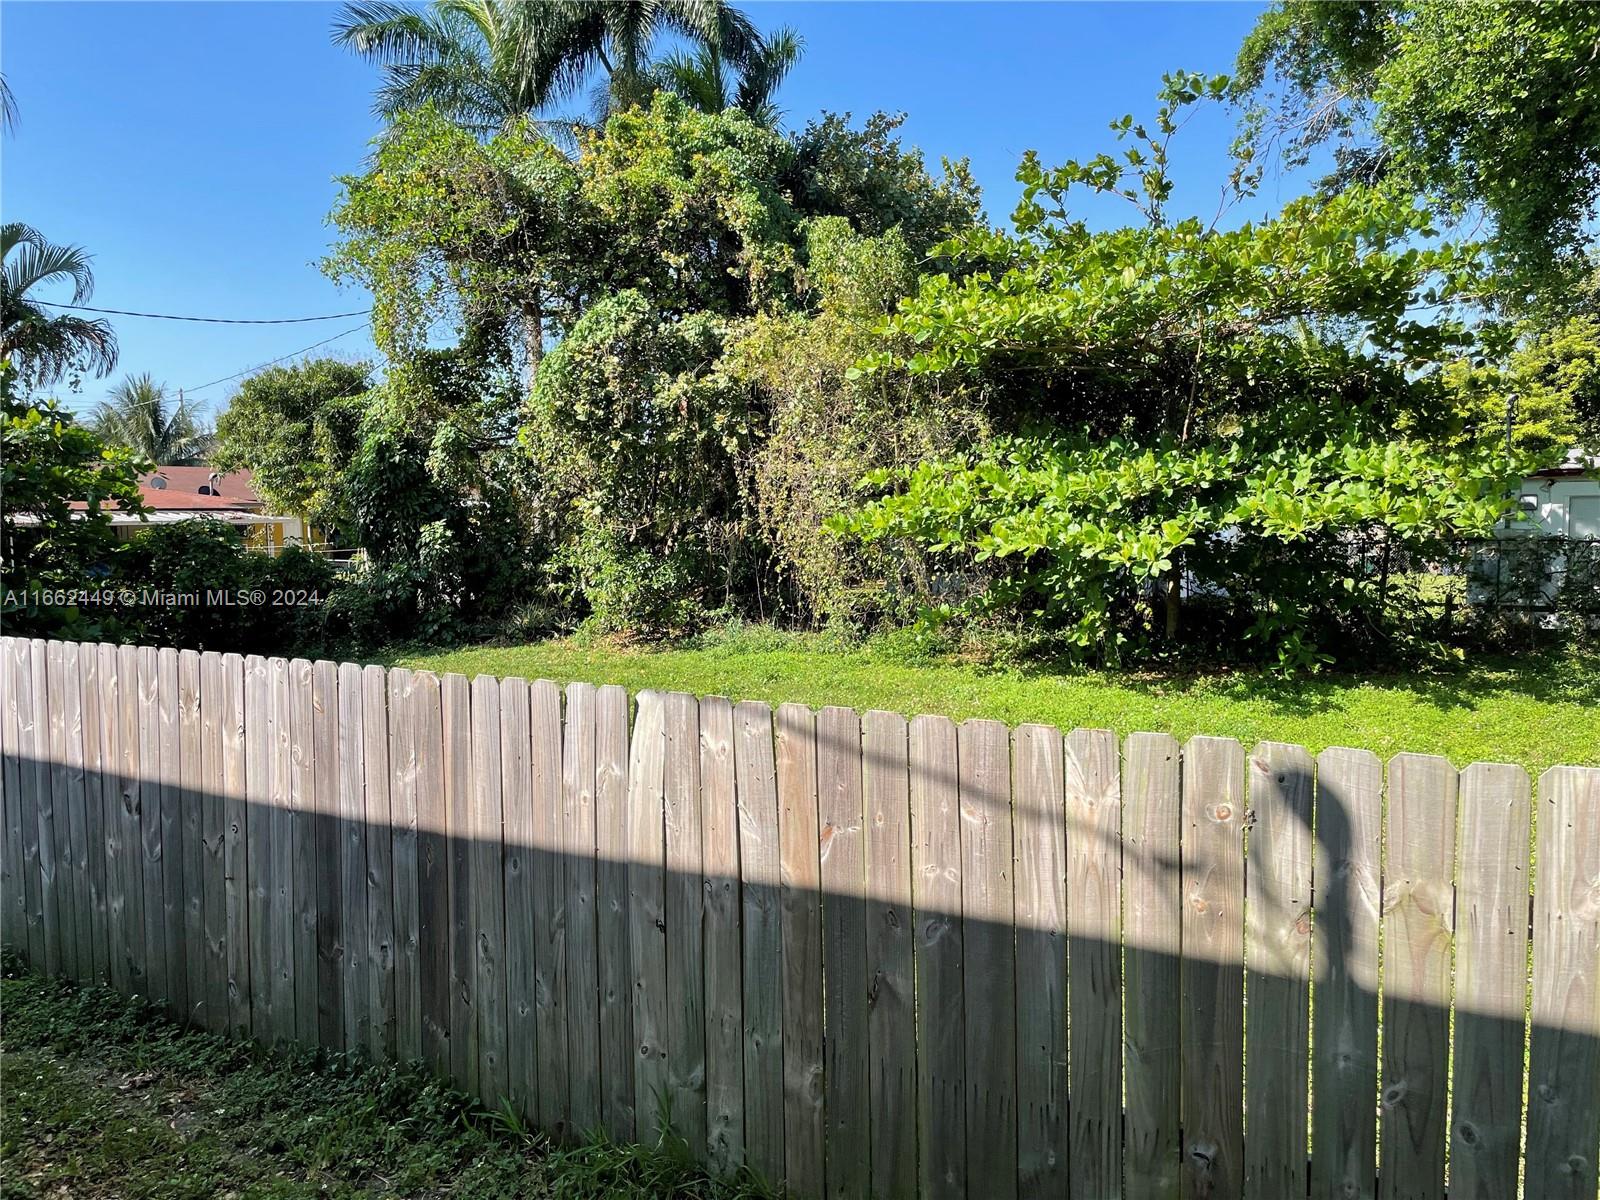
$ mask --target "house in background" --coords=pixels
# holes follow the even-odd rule
[[[1522,484],[1519,495],[1519,519],[1507,527],[1505,536],[1527,535],[1566,538],[1579,541],[1600,541],[1600,456],[1576,447],[1568,451],[1561,463],[1528,476]]]
[[[222,475],[204,466],[163,466],[139,478],[141,495],[149,512],[143,516],[111,510],[111,520],[117,535],[122,541],[153,525],[205,519],[221,521],[242,531],[249,546],[275,556],[290,544],[320,549],[314,529],[300,517],[270,514],[252,484],[252,473],[246,469]],[[87,508],[84,502],[73,502],[76,509]]]
[[[1472,604],[1539,613],[1547,623],[1565,590],[1568,597],[1587,596],[1588,600],[1578,600],[1579,611],[1592,613],[1586,620],[1600,621],[1600,613],[1593,613],[1592,599],[1600,566],[1600,457],[1574,446],[1559,463],[1528,475],[1519,486],[1517,511],[1496,529],[1494,540],[1481,546],[1470,564],[1468,596]]]

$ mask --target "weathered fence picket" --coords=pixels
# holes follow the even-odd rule
[[[1314,924],[1313,969],[1317,977],[1312,1036],[1313,1081],[1311,1191],[1314,1200],[1340,1200],[1352,1196],[1370,1196],[1376,1178],[1379,933],[1380,928],[1383,766],[1375,755],[1360,750],[1326,749],[1317,759],[1313,877],[1317,900]]]
[[[1122,825],[1124,936],[1129,944],[1143,949],[1125,956],[1124,997],[1124,1059],[1126,1098],[1124,1160],[1128,1195],[1153,1200],[1176,1200],[1179,1194],[1181,1025],[1179,1017],[1182,898],[1179,882],[1181,824],[1180,745],[1168,734],[1134,734],[1127,738],[1123,788],[1125,806]]]
[[[595,866],[597,967],[601,1125],[615,1136],[626,1139],[635,1136],[634,1079],[635,1047],[633,1032],[627,816],[629,745],[629,703],[624,689],[608,685],[597,690],[595,714]]]
[[[536,919],[537,894],[545,889],[548,868],[539,860],[541,843],[535,821],[542,809],[532,801],[530,702],[528,683],[519,679],[504,679],[499,682],[499,744],[503,813],[498,816],[504,832],[504,983],[506,999],[506,1050],[510,1100],[520,1110],[543,1120],[561,1120],[560,1106],[551,1092],[540,1092],[540,1067],[549,1023],[538,1022],[538,1009],[548,1003],[547,983],[538,979],[536,963],[542,947]],[[555,1082],[546,1074],[545,1084]]]
[[[1534,900],[1532,1001],[1524,1196],[1530,1197],[1586,1197],[1597,1190],[1596,1117],[1600,1104],[1600,862],[1600,771],[1562,766],[1547,770],[1539,781],[1536,883]]]
[[[850,709],[829,706],[818,713],[816,721],[819,843],[821,858],[823,937],[823,1092],[827,1194],[836,1197],[867,1195],[870,1187],[872,1135],[869,1112],[865,896],[867,883],[863,817],[861,738],[859,717]]]
[[[1305,1105],[1285,1104],[1284,1096],[1306,1096],[1309,1083],[1309,1039],[1312,926],[1312,810],[1314,769],[1310,755],[1299,746],[1263,742],[1249,760],[1248,791],[1252,820],[1247,837],[1246,994],[1249,1000],[1246,1039],[1246,1129],[1243,1191],[1247,1200],[1279,1200],[1306,1192],[1307,1111]]]
[[[568,1070],[568,1128],[577,1131],[593,1130],[601,1124],[601,1091],[597,921],[596,830],[596,690],[588,684],[575,684],[567,689],[564,721],[559,693],[544,708],[556,739],[561,739],[561,817],[556,823],[557,848],[563,867],[566,950],[566,1049],[570,1062],[596,1064],[592,1069]]]
[[[747,1167],[798,1197],[1377,1198],[1596,1198],[1600,1137],[1600,766],[1554,767],[1533,787],[1522,768],[1403,753],[1385,767],[1369,752],[1197,738],[1006,725],[643,692],[633,719],[623,690],[264,658],[9,638],[0,641],[0,934],[39,971],[147,996],[203,1028],[423,1063],[492,1106],[508,1103],[551,1135],[653,1140],[665,1121],[718,1174]]]
[[[917,1120],[919,1143],[919,1183],[923,1197],[964,1198],[967,1179],[965,1021],[963,998],[963,885],[962,823],[957,772],[959,735],[951,720],[936,716],[917,716],[910,725],[913,863],[914,952],[919,1000],[916,1015],[918,1074]]]
[[[740,915],[738,816],[735,773],[733,707],[725,698],[709,697],[700,702],[700,757],[702,860],[706,890],[704,936],[707,1126],[707,1159],[714,1169],[727,1172],[744,1160],[743,996]],[[573,684],[568,703],[585,701],[588,695]]]
[[[780,909],[781,855],[778,797],[770,710],[765,705],[742,703],[735,710],[735,786],[738,799],[742,898],[743,986],[746,1162],[765,1178],[780,1178],[784,1169],[787,1084],[787,1020],[796,1002],[788,990],[787,947]],[[809,1016],[820,1039],[822,1014],[819,1003]],[[819,1098],[822,1084],[820,1072],[812,1083]],[[820,1069],[822,1046],[818,1040],[815,1061]],[[820,1128],[820,1100],[816,1113]]]
[[[1182,915],[1181,994],[1181,1121],[1184,1138],[1181,1180],[1185,1197],[1229,1197],[1243,1194],[1243,1053],[1244,847],[1245,811],[1243,751],[1233,738],[1192,737],[1184,748],[1182,787],[1183,826],[1181,835]]]
[[[1456,771],[1448,761],[1435,755],[1401,754],[1391,761],[1385,837],[1380,1157],[1379,1200],[1409,1200],[1442,1194],[1444,1188],[1451,951],[1455,899],[1451,885],[1456,829]]]
[[[1523,1016],[1527,998],[1525,972],[1528,944],[1528,856],[1531,802],[1528,776],[1520,768],[1498,764],[1474,764],[1461,773],[1459,796],[1459,853],[1457,870],[1455,1035],[1450,1153],[1451,1194],[1469,1200],[1515,1195],[1517,1178],[1523,1070]]]
[[[1068,1177],[1068,1080],[1067,863],[1064,814],[1063,742],[1059,731],[1050,727],[1026,724],[1013,731],[1015,916],[1017,957],[1018,1159],[1019,1189],[1022,1194],[1064,1194]]]
[[[1071,1187],[1080,1193],[1115,1200],[1121,1196],[1122,1159],[1121,1112],[1122,1103],[1120,907],[1119,900],[1121,806],[1117,738],[1106,730],[1075,730],[1066,737],[1064,764],[1067,834],[1068,1007],[1071,1033],[1068,1093],[1071,1098],[1068,1160]]]
[[[1016,1000],[1013,891],[1009,731],[999,722],[969,719],[958,730],[958,781],[961,828],[964,1023],[966,1068],[966,1123],[968,1179],[982,1180],[985,1192],[997,1200],[1016,1195]]]
[[[818,815],[815,715],[802,705],[782,705],[776,715],[775,750],[770,715],[764,705],[745,703],[736,707],[736,760],[741,826],[741,865],[746,914],[764,919],[773,900],[773,882],[756,883],[755,868],[761,863],[771,872],[771,850],[761,834],[775,824],[777,830],[782,975],[777,988],[762,967],[762,956],[772,954],[767,921],[747,922],[746,941],[759,934],[762,944],[749,946],[745,1005],[768,1007],[781,1015],[781,1102],[775,1115],[762,1091],[766,1079],[746,1073],[746,1106],[768,1115],[768,1122],[747,1129],[747,1146],[810,1195],[821,1195],[825,1176],[824,1149],[821,869]],[[770,1071],[773,1059],[767,1054],[752,1064]]]

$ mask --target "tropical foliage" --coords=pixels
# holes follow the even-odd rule
[[[375,364],[315,360],[265,369],[244,382],[218,424],[214,464],[251,470],[271,506],[307,517],[365,555],[285,636],[329,647],[574,628],[626,635],[685,635],[722,618],[893,632],[919,644],[950,634],[1100,663],[1256,659],[1296,672],[1339,660],[1457,655],[1465,643],[1453,612],[1471,566],[1492,557],[1463,543],[1495,532],[1520,472],[1600,435],[1600,320],[1590,248],[1600,140],[1590,60],[1600,27],[1578,6],[1453,5],[1443,0],[1274,5],[1241,50],[1237,77],[1171,74],[1150,120],[1117,119],[1107,152],[1055,166],[1025,154],[1009,227],[990,228],[965,162],[931,163],[902,141],[903,116],[820,114],[782,129],[779,88],[800,57],[798,33],[760,29],[725,0],[436,0],[424,7],[367,0],[343,8],[333,37],[382,71],[375,107],[385,126],[361,169],[342,180],[326,273],[371,293]],[[5,228],[4,345],[31,384],[112,369],[111,329],[44,306],[34,289],[64,281],[82,303],[92,282],[86,255],[14,224]],[[125,483],[135,451],[171,462],[194,455],[199,431],[145,375],[120,387],[97,424],[116,451],[42,401],[19,402],[9,438],[71,447],[70,494]],[[142,578],[247,577],[268,569],[215,529],[145,533],[122,551],[87,542],[42,563]],[[1201,107],[1245,102],[1235,153],[1215,168],[1225,203],[1201,218],[1174,203],[1178,132]],[[1268,210],[1257,193],[1268,169],[1320,166],[1332,153],[1329,177]],[[1127,202],[1128,223],[1090,223],[1073,212],[1083,196]],[[1558,616],[1581,624],[1593,603],[1567,598]],[[225,637],[195,624],[172,636]]]
[[[211,462],[220,471],[253,470],[253,486],[274,511],[302,515],[322,529],[336,532],[350,528],[351,518],[340,487],[342,476],[360,446],[360,427],[372,373],[366,364],[323,358],[266,368],[243,381],[218,420]]]
[[[33,227],[16,221],[0,225],[0,258],[3,262],[3,274],[0,278],[0,356],[10,359],[24,386],[50,384],[89,372],[99,377],[110,373],[117,360],[116,338],[107,320],[81,317],[69,312],[54,313],[38,293],[53,284],[70,283],[70,305],[84,305],[93,297],[94,284],[90,257],[81,247],[53,243]]]
[[[98,404],[89,421],[92,429],[106,444],[128,448],[137,456],[159,466],[201,464],[207,460],[214,436],[193,409],[183,402],[170,400],[163,385],[157,384],[148,372],[124,378],[110,390],[109,399]]]
[[[1533,319],[1514,331],[1513,347],[1504,354],[1459,360],[1446,368],[1446,380],[1459,392],[1461,409],[1468,419],[1468,435],[1483,439],[1509,433],[1514,450],[1546,465],[1559,460],[1570,447],[1600,447],[1600,313],[1590,311],[1551,320]]]
[[[779,135],[737,108],[708,114],[664,93],[647,108],[615,115],[568,159],[526,123],[482,142],[431,110],[399,118],[366,174],[349,180],[335,222],[345,235],[328,268],[373,290],[377,339],[389,357],[390,389],[422,362],[437,364],[440,338],[454,338],[452,370],[473,378],[484,403],[474,410],[457,388],[449,412],[472,414],[466,439],[498,450],[501,428],[520,438],[530,509],[524,521],[553,547],[540,572],[556,608],[594,614],[601,625],[682,628],[707,608],[777,603],[784,573],[757,537],[751,456],[767,437],[774,399],[733,367],[733,351],[758,317],[805,316],[817,301],[809,270],[811,222],[825,214],[862,214],[871,196],[892,194],[917,247],[973,222],[976,192],[960,165],[935,178],[892,135],[893,123],[876,119],[860,131],[836,119],[795,139]],[[532,387],[519,383],[538,364]]]
[[[603,4],[559,0],[530,4],[520,0],[436,0],[426,9],[380,0],[347,4],[334,26],[334,41],[384,68],[384,78],[374,108],[387,121],[429,105],[478,137],[492,136],[520,118],[542,114],[577,97],[597,77],[592,106],[596,122],[634,105],[647,105],[655,90],[674,90],[707,110],[737,105],[754,115],[773,116],[772,94],[799,54],[799,40],[787,30],[764,39],[743,14],[723,0],[614,0]],[[694,50],[675,50],[656,61],[656,47],[671,37],[686,40]],[[564,121],[554,120],[545,128],[560,137]]]
[[[92,638],[103,632],[103,610],[78,604],[72,595],[110,575],[117,547],[110,512],[143,512],[137,474],[149,466],[126,448],[108,447],[53,400],[29,399],[21,392],[16,372],[7,361],[0,359],[0,489],[5,499],[0,515],[0,586],[4,593],[3,621],[9,632],[42,633]]]
[[[0,130],[10,131],[15,129],[19,118],[17,105],[13,91],[4,77],[0,75]]]
[[[1029,155],[1018,174],[1024,188],[1012,235],[974,232],[943,248],[968,273],[931,275],[886,328],[912,348],[868,355],[861,369],[941,375],[955,386],[988,393],[991,416],[1012,434],[967,454],[871,480],[891,493],[840,526],[870,538],[907,537],[940,554],[988,606],[1011,606],[1063,631],[1069,645],[1107,660],[1152,641],[1180,642],[1185,592],[1222,636],[1261,641],[1285,667],[1313,666],[1324,658],[1323,642],[1356,649],[1370,630],[1390,631],[1387,569],[1363,570],[1362,553],[1420,552],[1425,544],[1493,530],[1517,464],[1492,446],[1449,447],[1462,428],[1440,362],[1470,344],[1470,332],[1449,306],[1476,298],[1481,281],[1472,249],[1438,242],[1424,209],[1365,188],[1291,202],[1277,218],[1225,228],[1168,213],[1167,143],[1187,106],[1225,93],[1226,79],[1170,77],[1160,109],[1148,127],[1125,117],[1111,126],[1128,148],[1049,170]],[[1078,187],[1129,198],[1145,216],[1144,224],[1100,232],[1069,216],[1069,192]],[[1252,184],[1244,171],[1231,184],[1243,196]]]
[[[718,112],[737,107],[763,125],[775,128],[781,115],[775,100],[778,88],[799,60],[804,42],[795,31],[785,28],[760,37],[739,63],[730,62],[718,44],[703,44],[693,51],[674,51],[651,65],[650,81],[657,90],[671,92],[703,112]]]
[[[1541,284],[1547,292],[1586,267],[1590,228],[1600,196],[1600,84],[1593,65],[1600,36],[1600,10],[1584,3],[1458,3],[1454,0],[1382,0],[1345,4],[1282,0],[1264,14],[1239,53],[1239,90],[1259,97],[1252,126],[1301,162],[1312,148],[1332,141],[1339,161],[1336,182],[1380,182],[1399,193],[1428,195],[1452,215],[1485,210],[1495,221],[1494,246],[1524,286]]]

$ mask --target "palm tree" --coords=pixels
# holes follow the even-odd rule
[[[723,0],[436,0],[425,10],[389,0],[360,0],[345,6],[334,26],[334,41],[382,67],[386,77],[376,96],[375,113],[388,120],[429,103],[459,124],[483,137],[576,95],[597,71],[604,75],[600,119],[610,110],[648,101],[655,88],[651,55],[659,37],[677,35],[716,51],[737,68],[749,61],[762,42],[748,18]]]
[[[612,111],[648,104],[656,88],[653,52],[661,36],[679,35],[693,44],[712,51],[739,70],[760,47],[760,35],[747,17],[724,0],[560,0],[558,7],[566,13],[553,36],[544,41],[534,67],[564,90],[574,90],[599,67],[606,77],[594,113],[599,122]]]
[[[0,129],[9,130],[14,130],[18,120],[18,110],[14,95],[7,81],[0,74]]]
[[[783,28],[763,37],[731,76],[724,56],[714,47],[702,46],[692,52],[677,51],[652,64],[651,80],[658,89],[671,92],[701,111],[718,112],[737,107],[767,127],[776,126],[782,114],[774,102],[776,91],[800,57],[804,42],[793,29]]]
[[[82,305],[92,297],[94,284],[90,257],[81,247],[55,245],[26,223],[10,222],[0,226],[0,261],[4,261],[0,282],[0,358],[11,358],[22,379],[37,385],[56,382],[74,370],[90,370],[97,376],[107,375],[115,365],[118,345],[108,321],[46,312],[45,303],[32,298],[31,293],[41,285],[70,280],[73,286],[71,304]]]
[[[425,10],[384,0],[346,4],[335,23],[333,41],[383,68],[384,80],[375,97],[374,113],[387,121],[431,103],[452,120],[480,136],[492,136],[515,119],[543,108],[552,99],[547,86],[527,70],[530,45],[547,28],[552,12],[544,5],[515,0],[437,0]]]
[[[109,400],[97,406],[89,422],[95,433],[107,443],[126,447],[158,466],[196,465],[204,462],[211,449],[213,436],[181,400],[170,408],[165,388],[155,382],[149,373],[126,377],[111,390]]]

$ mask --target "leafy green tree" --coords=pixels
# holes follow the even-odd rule
[[[38,230],[17,221],[0,225],[0,258],[4,269],[0,279],[0,357],[10,358],[23,384],[42,385],[57,382],[86,370],[102,377],[115,366],[118,345],[109,323],[102,319],[87,319],[70,313],[52,314],[34,293],[43,286],[59,282],[72,283],[71,304],[82,305],[92,298],[94,285],[90,256],[81,247],[51,243]]]
[[[388,359],[386,392],[405,400],[409,372],[437,370],[443,343],[459,381],[436,392],[456,399],[410,416],[421,432],[470,408],[459,445],[481,444],[497,463],[503,422],[522,426],[531,524],[544,532],[550,580],[571,602],[610,623],[684,629],[697,611],[733,605],[763,611],[783,571],[761,537],[750,465],[781,392],[754,381],[766,371],[752,341],[735,378],[729,352],[752,320],[808,317],[841,269],[835,262],[860,221],[913,265],[936,237],[971,224],[978,202],[969,178],[930,179],[919,154],[901,147],[887,118],[853,130],[841,118],[801,139],[786,138],[737,108],[706,113],[672,94],[657,94],[648,107],[616,114],[568,159],[525,124],[481,141],[430,109],[400,117],[367,173],[351,179],[333,219],[343,235],[326,265],[331,273],[372,290],[376,339]],[[839,379],[858,352],[837,329],[828,371]],[[910,285],[902,282],[880,295],[873,321]],[[812,236],[817,214],[831,216],[832,240]],[[531,387],[519,383],[517,365],[540,362]],[[683,460],[662,462],[656,446],[670,441]],[[531,292],[540,298],[537,325],[526,314]],[[797,521],[812,510],[797,504],[786,509]]]
[[[601,296],[632,287],[644,293],[665,312],[676,315],[706,312],[729,316],[792,304],[801,217],[781,186],[793,156],[788,141],[737,110],[702,114],[672,95],[658,95],[650,109],[633,109],[610,118],[602,135],[587,140],[577,166],[585,215],[603,242],[589,296]]]
[[[341,492],[342,477],[361,442],[360,426],[371,381],[369,364],[322,358],[266,368],[243,381],[218,420],[212,462],[218,471],[252,470],[254,487],[275,511],[303,515],[323,529],[347,530],[351,519]]]
[[[1600,317],[1590,313],[1525,327],[1510,352],[1482,361],[1463,359],[1449,366],[1446,378],[1458,392],[1469,435],[1492,441],[1510,431],[1514,451],[1543,466],[1560,460],[1570,447],[1600,448]]]
[[[673,319],[639,291],[627,290],[595,303],[546,362],[525,418],[522,436],[553,512],[567,514],[564,551],[557,558],[558,581],[586,603],[602,627],[683,630],[698,610],[718,606],[710,587],[723,582],[725,595],[743,592],[753,565],[743,552],[751,529],[740,492],[737,464],[756,432],[757,415],[747,405],[745,391],[716,367],[727,331],[726,321],[708,312]]]
[[[988,433],[984,407],[975,396],[939,386],[937,378],[893,371],[851,376],[854,362],[883,345],[877,330],[903,297],[915,292],[922,264],[898,227],[875,238],[856,234],[845,217],[818,217],[807,225],[804,282],[808,311],[759,316],[734,328],[724,359],[726,373],[750,389],[756,410],[767,413],[765,430],[742,458],[743,489],[754,508],[754,520],[770,550],[778,586],[770,588],[765,610],[803,621],[858,627],[914,617],[918,597],[927,594],[931,579],[928,557],[902,542],[869,544],[827,533],[826,521],[857,506],[857,481],[871,470],[909,467],[966,450]]]
[[[1113,658],[1146,636],[1142,610],[1151,605],[1159,637],[1180,644],[1185,580],[1202,613],[1221,611],[1290,668],[1322,662],[1319,639],[1343,648],[1372,628],[1389,631],[1389,563],[1395,554],[1490,529],[1505,507],[1504,478],[1516,468],[1495,446],[1452,449],[1461,428],[1440,366],[1470,343],[1470,332],[1448,307],[1475,298],[1481,283],[1472,250],[1438,243],[1425,213],[1403,200],[1359,189],[1291,202],[1278,217],[1229,229],[1168,213],[1167,142],[1188,105],[1225,94],[1227,80],[1174,75],[1149,127],[1123,117],[1112,129],[1133,143],[1121,152],[1046,170],[1030,153],[1018,174],[1024,188],[1013,235],[973,232],[943,250],[984,270],[928,276],[886,330],[900,345],[864,359],[865,372],[902,370],[987,394],[990,416],[1007,436],[967,454],[873,480],[891,492],[844,526],[867,538],[906,537],[965,566],[989,603],[1021,608],[1055,624],[1077,650]],[[1145,223],[1099,233],[1068,215],[1067,194],[1079,186],[1129,199]],[[1360,565],[1368,548],[1380,563],[1369,575]]]
[[[6,499],[0,514],[0,580],[4,593],[0,614],[9,632],[92,638],[103,632],[103,610],[35,602],[41,591],[91,588],[113,571],[118,547],[111,521],[112,508],[135,514],[145,512],[138,484],[139,473],[150,466],[124,447],[109,447],[53,400],[29,399],[19,393],[17,374],[8,361],[0,359],[0,490]]]
[[[382,385],[369,395],[360,427],[361,441],[340,482],[340,494],[350,513],[356,542],[368,552],[369,565],[337,593],[330,618],[332,632],[368,646],[408,638],[446,639],[503,612],[530,594],[540,531],[526,494],[526,479],[507,414],[515,411],[483,376],[477,364],[457,350],[421,352],[392,369]]]
[[[1284,142],[1292,157],[1303,161],[1310,148],[1331,140],[1338,151],[1341,180],[1376,182],[1437,197],[1454,211],[1486,210],[1496,221],[1495,245],[1507,265],[1547,290],[1569,269],[1584,270],[1583,253],[1600,194],[1600,88],[1593,65],[1600,38],[1600,9],[1581,3],[1458,3],[1454,0],[1367,0],[1349,5],[1283,0],[1265,13],[1240,50],[1237,90],[1262,97],[1253,119],[1261,133]]]
[[[579,184],[576,166],[536,130],[522,123],[483,143],[431,107],[399,116],[366,174],[343,179],[344,193],[331,219],[343,236],[323,267],[335,279],[355,282],[373,292],[373,336],[384,353],[397,360],[425,346],[440,329],[453,327],[462,344],[508,368],[519,358],[531,379],[544,352],[547,333],[562,329],[577,295],[589,284],[589,263],[603,252],[577,204]]]
[[[899,224],[915,251],[973,223],[978,214],[977,189],[961,163],[937,181],[925,170],[921,155],[899,145],[895,119],[875,115],[859,131],[833,116],[790,141],[736,111],[701,113],[674,96],[662,95],[649,108],[618,115],[584,140],[574,161],[524,125],[481,143],[431,109],[401,117],[367,173],[344,180],[344,194],[331,219],[343,236],[325,265],[333,277],[358,283],[374,293],[374,335],[387,355],[401,356],[452,326],[461,344],[508,365],[513,358],[536,363],[547,340],[565,335],[592,300],[630,287],[643,291],[669,312],[713,311],[728,315],[796,305],[794,286],[808,216],[838,215],[873,237]]]
[[[127,448],[140,458],[160,466],[201,464],[205,462],[211,450],[213,434],[184,402],[170,403],[164,386],[157,384],[149,373],[127,376],[111,389],[108,400],[98,404],[90,419],[92,430],[106,443]]]
[[[826,113],[806,125],[793,139],[794,155],[782,182],[800,212],[807,216],[844,216],[858,233],[874,238],[898,226],[912,250],[921,253],[952,234],[963,232],[982,221],[980,190],[965,160],[942,160],[938,176],[929,169],[920,150],[904,147],[898,134],[905,114],[874,113],[867,117],[859,129],[851,126],[849,114]]]

